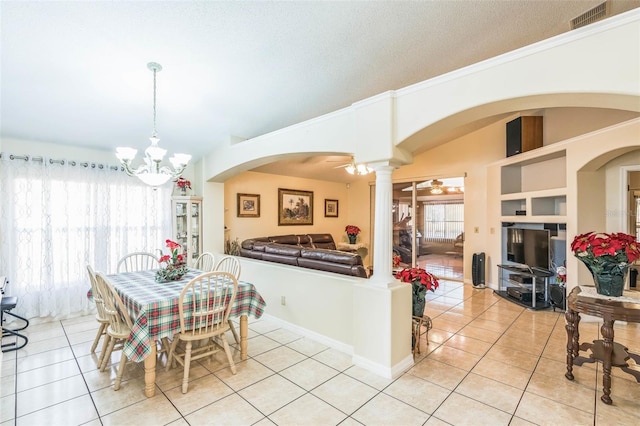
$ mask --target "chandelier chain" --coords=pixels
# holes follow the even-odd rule
[[[156,138],[157,136],[156,123],[156,78],[157,70],[155,67],[153,70],[153,77],[154,75],[153,82],[153,132],[152,137]]]

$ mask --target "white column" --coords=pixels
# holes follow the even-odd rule
[[[390,165],[372,165],[376,173],[375,198],[375,208],[374,241],[373,274],[370,280],[373,285],[384,287],[388,287],[396,282],[392,274],[392,255],[393,235],[392,212],[393,190],[391,177],[394,167]]]

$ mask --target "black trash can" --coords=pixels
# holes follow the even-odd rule
[[[630,268],[629,273],[629,287],[632,289],[637,289],[637,282],[638,270],[635,268]]]

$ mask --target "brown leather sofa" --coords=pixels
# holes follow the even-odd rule
[[[291,234],[285,235],[254,238],[242,241],[240,255],[244,257],[325,271],[341,274],[368,278],[360,256],[354,253],[344,252],[336,250],[336,246],[331,234]]]

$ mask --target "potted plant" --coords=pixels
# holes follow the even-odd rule
[[[349,241],[350,244],[355,244],[356,242],[357,236],[361,231],[359,227],[354,225],[347,225],[345,228]]]
[[[439,281],[434,275],[421,268],[405,268],[396,273],[395,277],[403,282],[412,284],[412,306],[413,316],[422,317],[424,314],[426,290],[435,291],[439,286]]]

